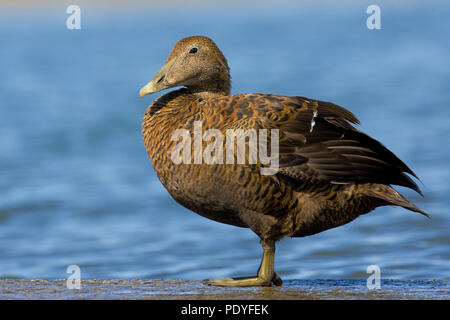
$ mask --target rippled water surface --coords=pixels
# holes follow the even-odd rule
[[[65,26],[65,6],[55,4],[49,7],[1,7],[0,20],[0,277],[39,278],[52,279],[65,278],[67,265],[80,265],[83,278],[172,278],[195,279],[254,274],[258,268],[261,252],[257,237],[249,230],[221,224],[200,217],[174,202],[156,178],[142,142],[140,122],[147,106],[157,95],[140,99],[137,91],[156,74],[178,38],[196,34],[208,35],[216,41],[227,57],[232,71],[233,93],[260,92],[305,96],[335,102],[352,110],[361,119],[361,129],[381,141],[409,165],[421,177],[424,199],[410,190],[400,189],[407,197],[432,215],[432,220],[400,208],[384,207],[345,226],[306,238],[286,239],[277,244],[276,269],[284,279],[346,279],[365,278],[367,265],[380,265],[382,277],[401,279],[449,279],[450,132],[450,4],[442,2],[419,2],[412,4],[382,5],[382,30],[367,30],[366,23],[368,3],[353,1],[340,6],[332,5],[261,4],[257,8],[249,5],[166,6],[122,7],[82,6],[82,29],[69,31]]]

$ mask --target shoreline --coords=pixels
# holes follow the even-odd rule
[[[141,280],[137,279],[127,280],[114,279],[108,280],[97,279],[81,280],[81,289],[67,289],[67,279],[59,280],[48,280],[38,279],[34,280],[12,279],[0,279],[0,300],[7,300],[36,300],[168,300],[308,300],[326,300],[330,299],[349,300],[412,300],[426,299],[450,300],[450,281],[446,280],[381,280],[381,289],[369,290],[366,285],[366,280],[286,280],[282,287],[269,287],[229,288],[210,286],[201,281],[189,280],[171,280],[153,279]]]

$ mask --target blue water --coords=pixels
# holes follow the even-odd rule
[[[344,4],[229,4],[185,7],[173,5],[122,7],[82,4],[82,30],[67,30],[65,4],[46,6],[0,6],[0,277],[57,279],[67,277],[66,268],[70,265],[80,265],[83,278],[167,278],[200,279],[254,274],[259,266],[261,251],[258,239],[250,230],[221,224],[202,218],[174,202],[156,178],[142,142],[141,120],[147,106],[158,94],[140,99],[137,92],[160,68],[175,42],[182,37],[198,34],[212,37],[227,57],[232,71],[233,93],[260,92],[305,96],[335,102],[352,110],[361,119],[361,129],[381,141],[411,167],[421,177],[424,199],[410,190],[400,189],[407,197],[432,215],[432,220],[400,208],[383,207],[345,226],[306,238],[286,239],[277,245],[276,270],[284,279],[354,279],[367,277],[366,267],[379,264],[383,278],[408,279],[449,279],[450,175],[450,3],[421,1],[413,4],[381,2],[382,30],[367,30],[366,23],[368,1],[351,1]]]

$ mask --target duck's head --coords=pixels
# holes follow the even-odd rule
[[[158,73],[154,76],[152,80],[140,90],[140,97],[176,86],[184,86],[194,92],[211,92],[228,95],[231,87],[229,68],[225,57],[213,41],[207,37],[201,36],[194,36],[180,39],[175,45],[165,63]]]

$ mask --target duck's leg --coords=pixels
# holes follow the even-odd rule
[[[275,240],[261,240],[261,244],[263,248],[263,255],[262,259],[261,264],[258,270],[258,274],[256,277],[238,278],[230,278],[212,279],[206,280],[208,284],[220,286],[269,286],[273,284],[277,286],[281,286],[282,282],[281,278],[274,272]]]

